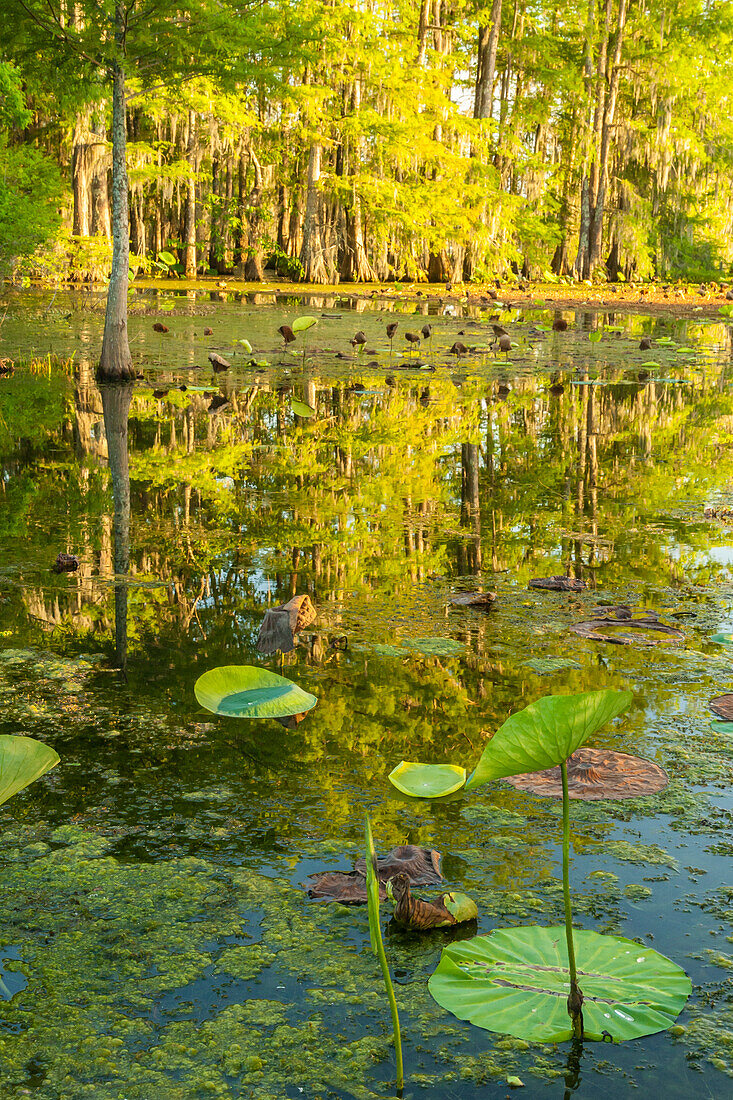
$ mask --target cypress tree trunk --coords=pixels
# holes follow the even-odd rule
[[[187,187],[185,225],[185,274],[187,279],[195,279],[197,271],[196,238],[196,151],[195,147],[196,137],[196,119],[195,112],[189,110],[187,154],[190,172]]]
[[[129,204],[126,165],[126,123],[125,74],[120,61],[116,60],[113,67],[112,178],[113,204],[113,259],[107,298],[103,342],[97,374],[100,381],[126,381],[136,378],[129,347],[127,323],[127,299],[129,275]],[[118,39],[121,43],[124,28],[122,7],[119,3],[116,8],[116,23]]]
[[[322,148],[318,141],[311,143],[308,166],[306,209],[303,230],[303,240],[299,258],[303,268],[303,281],[325,284],[330,281],[324,258],[324,246],[320,223],[321,211],[320,194],[317,186],[320,179]]]

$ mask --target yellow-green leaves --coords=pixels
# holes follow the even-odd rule
[[[466,770],[461,766],[449,764],[427,764],[403,761],[389,774],[390,783],[403,793],[413,797],[434,798],[445,796],[459,790],[466,782]]]
[[[448,945],[427,985],[436,1002],[459,1018],[486,1029],[537,1042],[560,1042],[572,1038],[572,1022],[566,1006],[569,978],[565,928],[531,926],[501,930]],[[624,1041],[667,1029],[684,1007],[691,990],[690,980],[682,969],[666,957],[631,940],[575,930],[574,934],[578,973],[582,972],[584,1037],[591,1040]]]
[[[60,758],[56,752],[45,744],[29,737],[12,735],[0,735],[0,805],[46,773],[58,763]]]
[[[239,666],[232,665],[218,667],[203,674],[196,682],[194,690],[198,702],[207,709],[218,715],[251,718],[278,718],[302,713],[311,709],[317,703],[317,698],[286,678],[257,666]]]
[[[628,708],[633,698],[630,692],[603,690],[575,695],[554,695],[546,696],[508,718],[497,731],[486,747],[475,770],[469,778],[466,787],[470,789],[494,779],[551,768],[568,759],[576,749],[605,724]]]

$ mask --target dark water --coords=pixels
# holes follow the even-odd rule
[[[403,1019],[407,1097],[504,1098],[508,1074],[520,1076],[530,1097],[733,1097],[733,797],[733,738],[710,729],[709,698],[729,690],[733,674],[727,650],[709,638],[733,627],[733,544],[725,521],[704,518],[704,507],[731,504],[733,405],[730,328],[723,324],[567,312],[568,332],[551,333],[552,314],[493,311],[477,303],[281,296],[267,303],[223,294],[135,295],[130,337],[140,371],[129,412],[130,521],[116,538],[129,541],[125,678],[115,668],[114,513],[101,397],[92,377],[102,318],[98,297],[28,293],[12,299],[0,334],[0,355],[17,360],[15,373],[0,378],[0,666],[1,732],[37,736],[59,750],[61,766],[0,810],[3,905],[0,948],[8,990],[0,1018],[0,1098],[192,1098],[200,1096],[363,1100],[394,1095],[388,1012],[364,911],[310,902],[299,884],[315,869],[349,869],[362,850],[363,809],[369,808],[378,848],[416,842],[442,851],[446,883],[477,899],[480,928],[561,921],[560,806],[498,784],[437,804],[400,797],[385,777],[401,759],[474,764],[488,735],[513,711],[544,694],[616,687],[634,692],[634,708],[594,743],[654,758],[672,777],[666,792],[646,799],[572,805],[572,879],[577,925],[638,939],[676,960],[693,978],[693,995],[679,1022],[683,1030],[620,1045],[587,1044],[577,1067],[567,1044],[529,1046],[462,1024],[433,1003],[425,984],[451,934],[407,935],[383,923]],[[194,700],[195,678],[219,664],[258,663],[255,639],[267,606],[308,591],[319,613],[302,646],[284,657],[284,672],[320,701],[297,729],[210,716]],[[685,635],[683,643],[641,647],[583,640],[568,629],[600,604],[655,610]],[[528,588],[529,579],[568,572],[589,582],[586,593],[552,593]],[[450,595],[478,587],[498,592],[489,614],[452,607]],[[320,320],[306,335],[286,354],[276,328],[306,313]],[[509,326],[517,345],[506,360],[490,351],[490,318]],[[401,334],[429,321],[434,335],[410,359]],[[58,577],[49,568],[59,551],[79,555],[79,572]],[[215,377],[206,361],[213,348],[234,367]],[[383,328],[393,318],[401,323],[391,352]],[[348,343],[356,328],[368,336],[364,354]],[[314,418],[295,416],[292,399],[312,405]],[[659,338],[651,352],[638,351],[640,333]],[[475,349],[460,358],[448,353],[455,339]],[[213,394],[228,400],[210,414]]]

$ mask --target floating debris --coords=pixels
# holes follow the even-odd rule
[[[568,794],[570,798],[588,801],[603,799],[627,799],[657,793],[668,785],[669,778],[665,770],[648,760],[620,752],[583,747],[577,749],[567,760]],[[506,781],[515,787],[528,793],[549,797],[562,798],[562,780],[560,766],[549,769],[507,777]]]

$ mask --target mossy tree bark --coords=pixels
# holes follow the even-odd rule
[[[113,209],[112,221],[113,247],[112,267],[107,299],[103,340],[97,375],[100,381],[128,381],[135,378],[129,346],[127,318],[128,308],[127,300],[129,277],[129,205],[126,163],[126,83],[122,60],[118,57],[113,63],[112,179]],[[118,4],[116,10],[116,33],[123,37],[123,7]]]

